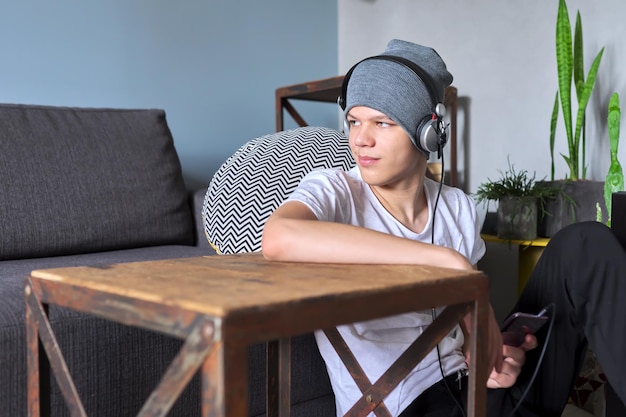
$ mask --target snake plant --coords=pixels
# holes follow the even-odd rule
[[[624,190],[624,177],[622,168],[617,158],[617,154],[619,141],[620,125],[621,112],[619,104],[619,97],[617,93],[613,93],[610,99],[608,109],[608,129],[610,144],[610,156],[611,160],[609,169],[605,180],[604,191],[604,198],[608,213],[608,220],[610,226],[611,212],[611,200],[613,192]]]
[[[559,0],[556,29],[556,49],[558,80],[558,89],[551,119],[550,148],[552,166],[551,170],[552,180],[554,180],[554,136],[558,114],[558,106],[556,102],[560,99],[567,139],[568,149],[568,155],[561,154],[569,168],[569,180],[582,179],[586,177],[585,115],[585,110],[595,84],[598,69],[604,52],[603,47],[595,58],[589,70],[586,81],[584,77],[582,23],[579,11],[577,14],[573,46],[572,50],[572,34],[566,0]],[[572,123],[572,81],[575,87],[577,103],[577,111],[574,127]]]

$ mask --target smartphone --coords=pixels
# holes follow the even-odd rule
[[[524,341],[526,334],[534,334],[548,322],[548,316],[545,315],[546,310],[542,310],[539,314],[532,314],[517,312],[508,317],[504,322],[501,329],[504,344],[507,345],[516,347],[521,345]]]

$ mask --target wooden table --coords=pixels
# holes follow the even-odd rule
[[[180,352],[169,366],[160,384],[147,400],[139,416],[164,416],[198,369],[201,374],[201,404],[203,416],[247,416],[248,381],[247,358],[249,344],[273,340],[269,354],[268,381],[279,381],[268,385],[268,416],[288,416],[290,404],[290,337],[320,329],[332,329],[338,325],[438,306],[450,305],[415,343],[420,361],[467,311],[473,311],[468,416],[485,416],[486,351],[480,342],[487,338],[488,284],[485,275],[477,271],[463,271],[422,266],[386,265],[348,265],[268,262],[258,255],[218,255],[204,257],[118,264],[95,267],[74,267],[33,271],[25,280],[28,380],[28,416],[38,417],[45,408],[47,392],[41,393],[40,376],[52,371],[73,416],[86,415],[47,318],[47,305],[52,304],[92,314],[124,324],[159,331],[185,340]],[[353,415],[365,415],[381,401],[364,394]]]

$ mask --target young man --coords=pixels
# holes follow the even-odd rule
[[[441,185],[425,177],[429,152],[438,151],[445,141],[440,117],[444,111],[438,106],[452,78],[440,56],[431,48],[400,40],[391,40],[383,54],[360,61],[347,74],[341,99],[349,129],[349,143],[357,166],[349,172],[333,170],[315,171],[306,176],[288,200],[273,213],[266,223],[263,238],[263,255],[270,260],[319,262],[424,264],[464,269],[474,268],[485,251],[474,201],[458,189]],[[572,245],[591,234],[600,234],[605,241],[613,235],[605,226],[573,227],[562,235],[581,234],[584,238],[556,237],[546,250],[544,258],[557,251],[553,261],[541,261],[516,309],[534,314],[551,303],[555,303],[553,336],[540,370],[527,395],[523,395],[539,360],[538,340],[529,334],[520,347],[503,345],[500,330],[491,312],[488,344],[490,373],[488,383],[489,416],[509,415],[525,396],[516,416],[559,416],[583,359],[587,338],[594,347],[605,342],[604,328],[595,332],[591,313],[608,297],[603,288],[605,281],[611,281],[613,296],[626,295],[626,285],[619,282],[617,272],[626,271],[626,261],[622,261],[616,272],[593,283],[592,277],[571,269],[572,264],[558,246]],[[450,334],[383,401],[393,416],[445,416],[464,415],[466,363],[463,347],[467,318]],[[422,311],[337,327],[371,381],[375,381],[433,320],[438,311]],[[337,415],[343,415],[362,394],[323,332],[315,332],[318,345],[327,367],[336,399]],[[619,328],[611,324],[610,330],[621,331],[619,343],[599,358],[622,369],[614,377],[623,400],[626,396],[622,355],[617,353],[626,341],[626,325]],[[571,285],[579,287],[575,297],[593,295],[594,299],[576,306],[572,300]],[[616,242],[609,244],[613,256],[623,250]],[[577,257],[581,247],[569,247]],[[570,343],[561,351],[562,343]]]

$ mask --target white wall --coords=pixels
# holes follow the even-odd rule
[[[517,169],[525,169],[541,178],[550,176],[549,136],[550,119],[557,83],[555,48],[555,23],[559,1],[533,0],[441,0],[436,2],[413,0],[338,0],[339,29],[339,70],[342,74],[361,58],[382,52],[389,39],[399,38],[434,47],[444,59],[455,78],[453,84],[458,88],[461,106],[466,106],[466,111],[459,114],[461,135],[467,141],[463,159],[466,163],[465,190],[474,193],[478,186],[489,177],[495,180],[507,166],[507,154]],[[622,106],[626,112],[626,4],[623,0],[601,0],[597,1],[569,0],[568,6],[573,27],[577,10],[581,11],[585,50],[585,72],[602,45],[605,49],[595,90],[587,109],[588,179],[603,180],[609,165],[608,136],[606,128],[606,109],[610,95],[615,91],[619,92]],[[563,122],[560,118],[557,130],[557,152],[566,152]],[[565,177],[567,169],[561,155],[556,155],[556,179]],[[622,143],[619,152],[622,164],[626,166],[626,144]],[[626,128],[622,128],[622,142],[626,141]]]

